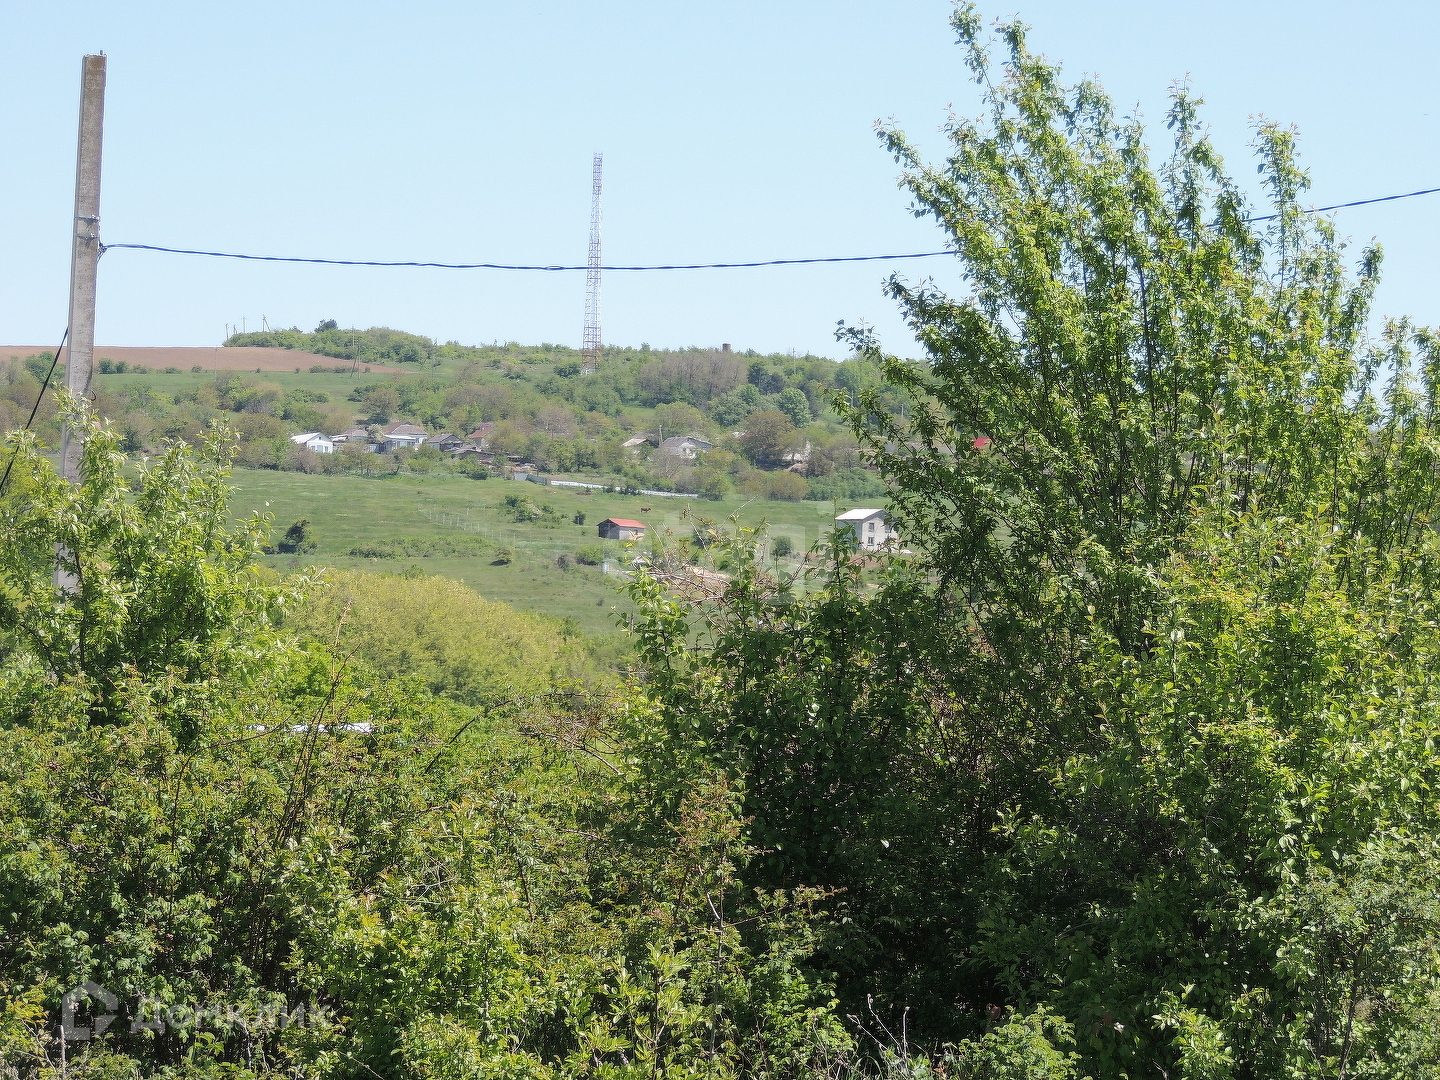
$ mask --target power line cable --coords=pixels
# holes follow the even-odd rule
[[[457,264],[411,261],[390,262],[380,261],[266,256],[172,248],[139,244],[109,244],[104,249],[123,248],[246,260],[335,265],[392,267],[422,267],[452,269],[485,269],[531,271],[583,271],[589,269],[587,265],[526,265],[487,263]],[[920,258],[954,254],[951,250],[919,253],[847,257],[787,259],[734,263],[676,264],[633,266],[600,266],[603,271],[632,271],[687,270],[719,268],[741,268],[780,265],[852,262]]]
[[[1303,213],[1321,213],[1333,210],[1410,198],[1440,192],[1440,188],[1433,188],[1413,192],[1338,204],[1304,210]],[[1249,218],[1247,222],[1253,222],[1273,220],[1281,215],[1275,214]]]
[[[541,265],[482,263],[459,264],[417,261],[344,260],[320,258],[270,256],[191,249],[179,249],[155,245],[118,243],[102,246],[102,252],[115,248],[255,261],[351,266],[435,268],[450,269],[489,269],[515,271],[563,272],[589,270],[587,265]],[[618,266],[601,266],[602,271],[660,271],[747,268],[770,266],[901,260],[954,255],[952,250],[882,255],[767,260],[729,263],[672,264]],[[1440,187],[1406,193],[1306,209],[1301,213],[1318,213],[1415,197],[1440,192]],[[1246,218],[1247,223],[1273,220],[1280,215],[1272,214]]]
[[[27,420],[21,431],[28,430],[38,412],[38,408],[49,385],[58,364],[58,358],[68,339],[69,326],[67,327],[58,346],[52,358],[52,362]],[[3,475],[0,479],[0,495],[2,495],[11,473],[15,459],[18,454],[19,446],[17,445],[10,458]]]

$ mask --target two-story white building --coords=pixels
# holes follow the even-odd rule
[[[836,527],[851,530],[856,537],[857,542],[862,549],[870,550],[898,546],[899,532],[890,525],[886,511],[882,509],[858,508],[847,511],[836,518]]]

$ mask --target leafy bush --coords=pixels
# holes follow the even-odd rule
[[[1440,1060],[1440,812],[1428,794],[1440,784],[1434,657],[1440,654],[1440,542],[1431,523],[1440,488],[1440,339],[1396,323],[1373,345],[1364,339],[1379,253],[1362,253],[1353,276],[1332,226],[1303,212],[1292,133],[1264,124],[1256,137],[1270,208],[1251,208],[1224,174],[1183,89],[1170,110],[1174,146],[1159,168],[1137,122],[1119,116],[1094,83],[1067,90],[1014,23],[999,28],[1010,62],[992,72],[978,16],[962,4],[955,23],[989,103],[988,119],[951,121],[949,160],[929,164],[898,130],[883,131],[917,206],[940,222],[962,263],[966,297],[892,280],[889,289],[929,354],[924,364],[885,355],[865,332],[849,338],[884,384],[862,383],[842,412],[890,485],[889,510],[915,555],[864,570],[852,537],[837,532],[827,564],[802,580],[766,569],[751,535],[707,548],[702,568],[727,569],[723,591],[664,550],[636,569],[637,636],[660,731],[655,760],[698,754],[742,792],[753,843],[768,853],[747,865],[746,884],[762,890],[800,881],[836,890],[822,964],[838,973],[840,1006],[927,1045],[953,1044],[945,1075],[1137,1077],[1434,1077]],[[902,1055],[893,1076],[940,1068],[934,1055]]]
[[[594,566],[599,565],[603,562],[604,554],[603,546],[599,544],[586,544],[576,549],[575,556],[576,562],[585,565]]]
[[[595,1078],[629,1075],[638,1060],[653,1077],[693,1076],[700,1061],[722,1076],[804,1073],[815,1059],[812,1043],[847,1048],[824,985],[805,972],[813,891],[756,896],[735,875],[751,857],[734,795],[710,773],[633,768],[652,736],[650,709],[631,692],[548,682],[546,664],[571,647],[568,631],[484,602],[451,581],[340,574],[287,618],[288,637],[273,626],[307,583],[269,580],[251,566],[263,521],[230,525],[224,499],[226,444],[174,451],[141,467],[132,492],[110,433],[89,424],[81,484],[60,481],[28,435],[19,436],[14,486],[0,502],[8,542],[0,554],[0,885],[7,931],[0,938],[0,1060],[19,1080],[206,1077],[343,1079],[374,1075]],[[54,1036],[63,992],[89,982],[117,998],[116,1020],[102,1038],[62,1043]],[[58,543],[75,584],[57,592],[51,580]],[[485,710],[457,704],[457,697],[493,701]]]
[[[386,559],[399,557],[402,553],[395,546],[388,544],[368,544],[353,546],[346,554],[351,557],[379,559]]]
[[[743,493],[776,500],[789,501],[803,500],[811,493],[807,481],[796,473],[788,471],[774,471],[750,470],[742,475],[739,487]]]
[[[842,502],[853,502],[866,499],[884,499],[888,494],[888,488],[881,473],[863,469],[843,469],[822,477],[811,477],[808,482],[811,499]]]
[[[371,558],[401,558],[463,556],[477,557],[493,551],[494,543],[471,535],[434,537],[410,537],[380,541],[352,547],[347,553],[350,557]]]
[[[417,567],[402,578],[356,571],[332,571],[287,618],[286,629],[332,643],[384,676],[413,675],[435,693],[469,704],[498,701],[515,695],[531,693],[555,679],[581,673],[585,669],[583,653],[557,633],[549,619],[486,600],[461,583],[448,578],[432,577]]]
[[[0,662],[34,676],[83,685],[88,714],[100,721],[119,705],[129,679],[181,678],[195,685],[241,671],[264,654],[271,624],[295,591],[263,582],[251,562],[266,523],[256,515],[233,524],[228,518],[226,477],[233,445],[222,431],[212,431],[198,450],[179,444],[137,466],[118,451],[120,432],[97,425],[83,409],[66,406],[73,422],[89,431],[82,458],[83,480],[74,486],[55,476],[31,433],[10,434],[16,470],[0,508],[0,528],[8,539],[0,550]],[[61,570],[76,583],[72,591],[54,593],[57,551]],[[135,469],[134,488],[125,470]]]

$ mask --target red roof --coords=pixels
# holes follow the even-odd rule
[[[608,518],[601,524],[608,523],[627,528],[635,528],[644,529],[648,527],[643,523],[632,519],[622,519]]]

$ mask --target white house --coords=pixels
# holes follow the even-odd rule
[[[862,549],[876,549],[890,547],[898,543],[899,537],[898,531],[889,524],[887,513],[882,509],[858,508],[847,511],[836,518],[837,528],[850,529],[855,535],[858,543]]]
[[[291,441],[310,451],[318,453],[329,454],[334,452],[334,441],[318,431],[290,436]]]
[[[384,445],[384,450],[411,449],[416,449],[427,440],[428,435],[424,429],[416,425],[406,422],[393,422],[383,429]]]
[[[660,442],[658,449],[660,454],[682,457],[692,461],[699,453],[713,449],[713,443],[702,437],[694,434],[683,436],[667,438]]]

